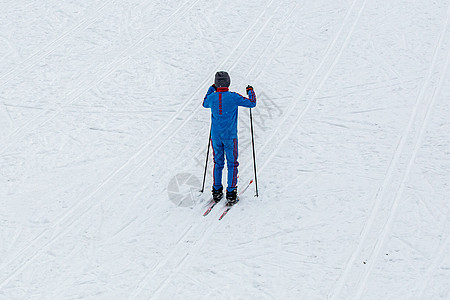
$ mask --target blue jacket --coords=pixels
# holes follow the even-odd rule
[[[251,108],[256,106],[256,96],[253,90],[249,90],[249,99],[237,93],[228,91],[228,88],[218,88],[217,91],[211,86],[208,90],[203,102],[203,107],[211,109],[211,117],[212,121],[211,130],[211,138],[214,140],[232,140],[238,137],[237,136],[238,106],[248,107]]]

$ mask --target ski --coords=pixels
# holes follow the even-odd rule
[[[219,218],[218,220],[222,220],[222,219],[231,209],[231,208],[239,202],[239,199],[237,199],[236,203],[235,203],[232,205],[227,205],[225,210],[224,210],[222,214]]]
[[[237,202],[232,205],[226,205],[226,207],[222,214],[221,215],[218,220],[222,220],[225,215],[230,211],[233,206],[237,204],[240,200],[240,196],[244,193],[253,182],[253,178],[240,192],[237,198]]]
[[[204,212],[203,216],[207,216],[215,206],[218,202],[216,202],[213,200],[211,200],[209,204],[209,205],[208,209]]]

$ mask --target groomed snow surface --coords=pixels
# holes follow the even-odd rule
[[[450,1],[368,0],[325,0],[305,1],[269,0],[227,1],[187,0],[169,1],[113,0],[76,1],[72,0],[22,1],[5,0],[0,5],[0,299],[450,299]],[[206,217],[202,216],[210,196],[212,161],[211,156],[205,192],[200,194],[211,113],[200,106],[217,70],[228,70],[232,80],[231,89],[244,94],[247,83],[254,86],[259,102],[253,112],[258,173],[259,198],[254,197],[254,184],[222,221],[217,220],[223,209],[222,203]],[[253,177],[249,110],[242,108],[239,116],[241,190]]]

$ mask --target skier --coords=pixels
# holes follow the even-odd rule
[[[213,149],[214,164],[212,193],[214,201],[217,203],[223,198],[222,173],[225,161],[224,156],[226,156],[228,173],[226,195],[227,205],[233,205],[238,201],[237,196],[238,160],[238,139],[237,132],[238,106],[248,107],[251,108],[256,106],[256,96],[252,86],[248,85],[246,89],[249,98],[247,98],[237,93],[229,91],[230,82],[230,78],[227,72],[220,71],[215,74],[215,82],[208,90],[204,98],[203,107],[211,109],[211,141]]]

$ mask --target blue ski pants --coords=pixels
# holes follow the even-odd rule
[[[213,178],[213,185],[214,189],[218,189],[222,187],[222,173],[225,163],[225,157],[226,155],[228,175],[227,182],[227,190],[231,191],[235,189],[237,185],[238,173],[238,168],[239,164],[237,160],[238,156],[238,142],[237,138],[229,140],[211,140],[213,149],[214,165]]]

